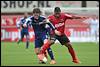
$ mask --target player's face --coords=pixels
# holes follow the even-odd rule
[[[60,16],[60,12],[55,12],[54,14],[56,18],[59,18]]]
[[[39,19],[38,18],[40,14],[38,13],[34,13],[33,15],[35,19]]]

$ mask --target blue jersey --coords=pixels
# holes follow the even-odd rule
[[[25,19],[24,17],[20,19],[17,23],[17,28],[18,28],[22,27],[23,32],[24,31],[28,31],[28,24],[29,26],[28,22],[27,25],[26,23],[27,27],[23,27],[23,24],[26,22],[26,17]]]
[[[27,24],[27,23],[31,24],[34,30],[36,36],[40,36],[38,35],[43,34],[47,32],[45,25],[47,24],[50,25],[51,28],[54,29],[55,29],[53,25],[51,23],[47,23],[46,24],[47,20],[45,17],[41,16],[40,15],[38,19],[33,18],[35,17],[33,16],[27,18],[25,23]]]

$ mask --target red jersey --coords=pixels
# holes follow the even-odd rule
[[[54,25],[57,30],[58,31],[62,33],[60,34],[64,34],[65,24],[66,19],[73,17],[72,16],[67,14],[61,13],[59,18],[57,18],[53,15],[49,16],[48,18],[50,22]]]

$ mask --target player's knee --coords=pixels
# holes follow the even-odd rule
[[[29,39],[26,40],[29,41]]]
[[[40,54],[39,53],[39,51],[35,51],[36,55]]]
[[[44,44],[49,43],[50,45],[50,41],[47,39],[45,39],[44,42]]]
[[[26,36],[27,41],[29,41],[29,36]]]
[[[71,45],[71,43],[69,42],[65,44],[66,47],[70,47]]]
[[[51,45],[55,43],[55,41],[54,40],[50,40],[50,43]]]
[[[35,52],[37,56],[38,55],[40,51],[40,48],[35,48]]]
[[[50,49],[52,48],[48,48],[47,50],[48,52],[53,50]]]

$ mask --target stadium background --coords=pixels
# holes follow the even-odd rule
[[[39,7],[43,13],[43,15],[47,16],[51,14],[52,14],[54,7],[57,6],[61,7],[61,8],[63,12],[77,15],[84,16],[88,16],[90,17],[95,15],[99,17],[99,2],[97,1],[1,1],[1,65],[4,66],[13,66],[11,65],[17,66],[22,65],[20,66],[25,66],[29,65],[30,66],[39,65],[35,53],[33,51],[34,31],[33,33],[31,28],[30,31],[30,41],[31,41],[29,50],[24,49],[25,47],[25,42],[21,43],[19,44],[21,45],[17,45],[16,40],[17,42],[18,36],[18,31],[16,27],[16,22],[19,18],[23,16],[24,12],[28,12],[31,16],[33,14],[31,13],[34,7]],[[95,40],[94,36],[90,36],[90,29],[88,24],[84,23],[80,23],[86,19],[76,19],[78,20],[72,19],[74,20],[68,20],[66,21],[66,25],[65,32],[66,34],[69,38],[73,44],[77,44],[73,46],[78,54],[80,59],[83,63],[82,64],[78,64],[83,66],[87,65],[91,66],[92,65],[98,66],[99,64],[99,44],[98,46],[96,42],[95,44]],[[65,53],[67,51],[64,48],[60,47],[61,45],[58,46],[54,45],[53,44],[52,48],[54,52],[57,62],[57,64],[54,64],[59,66],[62,65],[75,65],[70,62],[70,57],[67,52],[67,57]],[[98,36],[98,43],[99,41],[99,34]],[[59,49],[63,50],[62,51],[61,53]],[[23,41],[27,40],[25,39],[25,37]],[[49,65],[48,63],[45,65]],[[66,60],[64,59],[67,58]],[[40,66],[42,66],[41,64]],[[77,43],[74,43],[75,42]],[[80,43],[81,42],[83,43]],[[64,61],[61,61],[62,60]]]
[[[40,7],[40,8],[42,11],[43,15],[47,16],[51,14],[52,13],[55,6],[57,6],[61,7],[62,11],[71,13],[81,15],[79,16],[84,16],[82,15],[86,16],[99,15],[98,4],[99,6],[98,1],[86,1],[86,5],[82,5],[83,2],[81,1],[1,1],[1,40],[4,41],[16,41],[18,37],[18,35],[16,27],[16,21],[21,17],[22,17],[24,12],[28,12],[31,16],[33,14],[31,13],[33,8],[36,7]],[[66,22],[66,26],[65,31],[66,35],[70,38],[72,42],[76,42],[80,40],[80,37],[82,42],[89,41],[95,41],[93,40],[95,39],[89,37],[90,34],[89,33],[89,25],[84,23],[79,23],[81,22],[85,20],[86,19],[82,20],[84,19],[80,19],[76,20],[67,20]],[[34,34],[35,33],[31,32],[33,30],[30,30],[30,41],[33,41],[34,39]],[[82,12],[82,8],[85,8],[86,11],[83,10]],[[76,9],[79,8],[79,10],[78,11],[74,9]],[[91,8],[94,8],[92,12]],[[66,10],[69,8],[71,10]],[[84,39],[87,37],[88,37],[90,38]],[[75,38],[76,36],[77,38],[77,39]],[[25,42],[25,39],[24,40]]]

